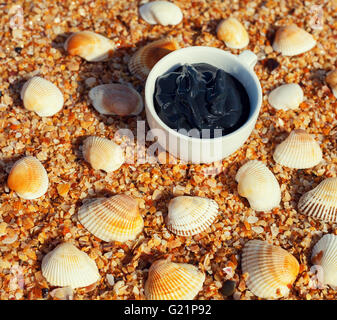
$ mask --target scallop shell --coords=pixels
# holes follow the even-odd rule
[[[175,263],[163,259],[161,260],[157,260],[150,266],[148,278],[145,284],[145,295],[147,299],[152,300],[193,300],[200,290],[202,289],[205,278],[205,274],[199,271],[198,268],[190,264],[182,263]]]
[[[319,266],[323,269],[322,276],[323,274],[322,285],[330,285],[333,289],[337,290],[337,236],[332,234],[326,234],[317,242],[313,249],[312,253],[311,260],[314,265]]]
[[[258,211],[268,211],[279,206],[281,199],[281,192],[279,184],[272,172],[261,161],[255,160],[251,160],[242,166],[238,171],[235,178],[238,183],[238,191],[239,195],[247,198],[252,209]]]
[[[166,1],[155,1],[144,4],[140,7],[139,11],[141,18],[150,24],[160,24],[164,26],[171,25],[176,25],[180,23],[183,19],[183,15],[181,10],[178,6],[173,3]]]
[[[59,88],[49,81],[40,77],[35,76],[30,79],[26,82],[22,88],[21,93],[21,98],[26,109],[36,112],[40,116],[52,116],[63,108],[64,100],[63,95]]]
[[[38,198],[45,194],[47,191],[49,182],[47,173],[45,169],[41,163],[37,158],[31,156],[27,156],[15,162],[9,174],[7,182],[8,187],[16,192],[21,198],[30,200]]]
[[[166,39],[161,39],[150,43],[141,48],[137,51],[135,53],[131,58],[129,62],[128,67],[131,73],[137,77],[142,80],[146,80],[147,77],[154,65],[162,58],[171,52],[178,49],[179,47],[178,43],[172,39],[168,38]]]
[[[242,272],[248,274],[248,278],[246,281],[247,287],[257,296],[261,298],[278,298],[288,296],[291,287],[299,272],[299,264],[295,257],[280,247],[271,245],[264,241],[258,240],[252,240],[247,242],[243,249],[241,267],[242,265]]]
[[[333,70],[328,73],[326,77],[326,82],[330,87],[335,97],[337,98],[337,70]]]
[[[125,160],[123,150],[119,145],[112,141],[108,139],[94,136],[91,136],[84,140],[83,145],[83,151],[82,149],[84,159],[96,170],[103,170],[107,172],[111,172],[116,170],[120,168],[123,164]]]
[[[273,44],[273,49],[278,52],[285,56],[292,56],[301,54],[312,49],[316,44],[316,42],[312,35],[300,28],[295,25],[289,25],[280,28],[277,30]]]
[[[297,84],[284,84],[271,91],[268,97],[268,101],[270,105],[276,109],[281,109],[285,110],[292,109],[296,109],[303,101],[304,96],[302,88]]]
[[[175,234],[183,236],[191,236],[202,232],[212,224],[218,213],[218,204],[214,200],[206,198],[194,196],[180,196],[171,200],[168,206],[167,226],[169,230]]]
[[[330,222],[337,222],[337,178],[327,178],[321,182],[318,186],[304,194],[300,199],[298,205],[299,210],[303,213],[314,218],[325,221]]]
[[[91,233],[100,239],[107,242],[114,241],[118,241],[122,242],[135,239],[142,230],[144,225],[142,217],[139,212],[138,203],[134,198],[124,194],[120,194],[109,198],[100,198],[86,204],[82,205],[78,213],[78,218],[82,225]]]
[[[247,46],[249,42],[249,36],[246,30],[242,24],[235,18],[228,18],[228,19],[221,21],[217,28],[217,35],[218,39],[224,41],[227,47],[235,49],[241,49]]]
[[[319,145],[312,136],[305,131],[301,129],[294,129],[285,140],[276,147],[273,156],[274,160],[279,164],[286,167],[298,169],[304,169],[313,167],[317,165],[322,159],[322,152]]]
[[[42,261],[42,273],[51,286],[60,286],[64,287],[68,286],[72,288],[86,287],[98,281],[100,277],[95,261],[90,258],[86,253],[80,250],[70,243],[66,242],[59,245],[53,250],[46,255],[44,257]]]
[[[111,55],[115,47],[114,43],[109,39],[101,35],[94,32],[88,31],[80,31],[69,36],[66,41],[64,45],[64,49],[71,55],[77,55],[86,60],[90,62],[95,62],[107,60]]]
[[[138,115],[142,111],[143,107],[143,101],[141,95],[134,89],[122,84],[112,83],[114,84],[105,84],[97,86],[93,88],[89,91],[89,96],[95,109],[101,114],[110,115],[128,116],[129,115]]]

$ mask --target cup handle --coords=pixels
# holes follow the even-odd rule
[[[253,52],[249,50],[244,50],[238,57],[238,59],[246,65],[252,70],[257,62],[257,57]]]

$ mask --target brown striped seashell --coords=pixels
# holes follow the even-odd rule
[[[332,92],[337,99],[337,70],[333,70],[328,73],[325,80],[326,80],[326,82],[329,86],[331,88]]]

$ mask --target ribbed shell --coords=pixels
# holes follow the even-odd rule
[[[23,101],[24,107],[28,110],[36,112],[40,116],[51,116],[53,115],[62,109],[64,102],[63,94],[62,93],[57,86],[56,86],[51,82],[45,79],[36,76],[28,80],[23,86],[21,92],[21,98]]]
[[[167,226],[170,231],[178,235],[185,236],[191,236],[199,233],[207,229],[214,221],[218,213],[218,204],[214,200],[195,196],[180,196],[171,200],[168,206]]]
[[[285,140],[276,147],[273,156],[274,160],[279,164],[286,167],[298,169],[304,169],[313,167],[317,165],[322,159],[322,152],[319,145],[312,136],[305,131],[301,129],[294,129]]]
[[[170,38],[165,38],[150,43],[141,48],[133,54],[128,64],[128,68],[132,74],[142,80],[146,80],[147,77],[154,65],[162,58],[171,52],[178,49],[179,47],[178,43],[174,40]]]
[[[247,242],[243,249],[241,266],[242,265],[242,273],[248,273],[248,278],[246,281],[247,287],[257,296],[261,298],[278,298],[288,296],[291,287],[299,272],[299,264],[295,257],[280,247],[271,245],[264,241],[256,240],[252,240]]]
[[[39,198],[47,192],[49,182],[47,173],[45,169],[41,163],[37,158],[31,156],[27,156],[15,162],[9,174],[7,182],[8,187],[16,192],[21,198],[29,200]]]
[[[78,249],[70,243],[65,242],[59,245],[45,256],[42,261],[42,273],[51,286],[61,286],[63,287],[68,286],[72,288],[86,287],[94,283],[100,279],[100,276],[95,261],[90,258],[86,253]]]
[[[272,172],[261,161],[255,160],[250,160],[239,169],[235,178],[238,183],[238,194],[247,198],[252,209],[259,211],[268,211],[276,207],[278,207],[281,199],[281,192],[279,184]]]
[[[332,91],[335,97],[337,98],[337,70],[333,70],[328,73],[326,77],[326,83],[328,84]]]
[[[271,91],[268,97],[268,101],[271,106],[278,110],[281,109],[285,110],[292,109],[296,109],[303,101],[304,96],[302,88],[297,84],[285,84],[278,87]]]
[[[135,239],[142,230],[144,225],[142,217],[139,212],[137,201],[128,195],[122,194],[107,198],[100,198],[82,206],[79,210],[78,214],[78,218],[82,225],[91,233],[100,239],[107,242],[114,241],[118,241],[122,242]]]
[[[96,170],[103,170],[107,172],[111,172],[116,170],[120,168],[124,163],[125,159],[122,148],[114,142],[108,139],[94,136],[89,136],[83,143],[83,148],[82,150],[84,159]]]
[[[318,186],[304,194],[300,199],[298,205],[298,209],[303,213],[314,218],[325,221],[330,222],[337,222],[337,178],[327,178],[321,182]]]
[[[145,295],[148,300],[193,300],[198,293],[202,289],[205,278],[204,273],[200,272],[196,266],[184,263],[176,263],[165,260],[157,260],[150,266],[148,278],[145,284]]]
[[[134,89],[122,84],[112,83],[114,84],[105,84],[97,86],[93,88],[89,91],[89,96],[95,109],[101,114],[112,115],[126,116],[131,115],[138,115],[142,111],[143,107],[143,101],[141,95]]]

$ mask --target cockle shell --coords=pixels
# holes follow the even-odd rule
[[[299,264],[295,257],[280,247],[271,245],[264,241],[258,240],[251,240],[246,243],[243,249],[241,267],[242,265],[242,272],[248,274],[248,278],[246,281],[247,287],[257,296],[261,298],[278,298],[288,296],[291,287],[299,272]]]
[[[174,40],[170,38],[165,38],[150,43],[141,48],[133,54],[128,64],[128,67],[131,73],[140,79],[145,80],[153,67],[159,60],[171,52],[178,49],[179,47],[178,43]]]
[[[191,236],[200,233],[209,227],[215,219],[218,213],[218,204],[214,200],[206,198],[194,196],[178,196],[170,201],[168,207],[167,226],[170,231],[178,235],[185,236]]]
[[[119,145],[112,141],[108,139],[94,136],[90,136],[84,140],[82,150],[84,159],[96,170],[103,170],[107,172],[115,171],[121,167],[125,160],[123,149]]]
[[[64,287],[68,286],[72,288],[86,287],[94,283],[100,279],[100,276],[95,261],[90,258],[86,253],[80,250],[70,243],[66,242],[61,244],[44,256],[42,263],[42,274],[52,286],[60,286]]]
[[[332,92],[337,99],[337,70],[333,70],[328,73],[326,77],[326,82],[329,86],[331,88]]]
[[[194,298],[202,288],[205,278],[205,274],[197,269],[198,268],[190,264],[182,263],[175,263],[163,259],[161,260],[157,260],[150,266],[148,278],[145,284],[145,295],[147,299],[152,300],[193,300]]]
[[[82,225],[91,233],[100,239],[107,242],[114,241],[118,241],[122,242],[135,239],[142,230],[144,225],[142,217],[139,212],[137,200],[125,194],[121,194],[108,198],[100,198],[85,204],[81,207],[78,213],[78,218]]]
[[[139,11],[141,18],[150,24],[160,24],[164,26],[171,25],[176,25],[180,23],[183,19],[183,15],[181,10],[178,6],[173,3],[166,1],[153,1],[142,5],[139,9]]]
[[[221,21],[217,28],[217,35],[218,39],[224,41],[227,47],[235,49],[241,49],[247,46],[249,42],[249,36],[246,30],[242,24],[235,18],[232,17],[225,20]]]
[[[51,116],[55,114],[62,109],[64,102],[63,94],[56,85],[49,81],[40,77],[35,76],[28,80],[23,86],[21,92],[21,98],[23,101],[24,107],[28,110],[36,112],[40,116]]]
[[[109,39],[101,35],[94,32],[88,31],[81,31],[73,34],[68,37],[64,45],[64,49],[71,55],[77,55],[90,62],[95,62],[102,61],[106,60],[111,57],[113,50],[114,52],[115,47],[114,43]]]
[[[300,28],[295,25],[289,25],[280,28],[277,30],[273,44],[273,49],[278,52],[285,56],[292,56],[301,54],[312,49],[316,45],[316,41],[311,34]]]
[[[126,116],[131,115],[138,115],[142,111],[143,107],[143,101],[141,95],[134,89],[122,84],[115,83],[111,84],[105,84],[97,86],[93,88],[89,91],[89,96],[95,109],[101,114],[110,115]]]
[[[314,218],[325,221],[330,222],[337,222],[337,178],[328,178],[324,180],[317,186],[313,189],[304,194],[300,199],[298,205],[299,210],[303,213]]]
[[[279,206],[281,199],[281,192],[279,184],[272,172],[267,168],[265,164],[257,160],[250,160],[239,169],[236,175],[235,179],[238,183],[238,194],[247,198],[252,209],[258,211],[268,211]]]
[[[317,165],[322,159],[322,152],[319,145],[313,137],[308,133],[304,130],[300,129],[294,129],[289,135],[283,142],[276,146],[273,156],[274,160],[279,164],[286,167],[298,169],[304,169],[313,167]]]
[[[303,101],[304,96],[302,88],[297,84],[285,84],[278,87],[271,91],[268,97],[268,101],[270,105],[276,109],[281,109],[285,110],[292,109],[296,109]]]
[[[41,163],[37,158],[31,156],[27,156],[15,162],[9,174],[7,182],[8,187],[16,192],[21,198],[29,200],[39,198],[47,192],[49,182],[47,173],[45,169]]]

